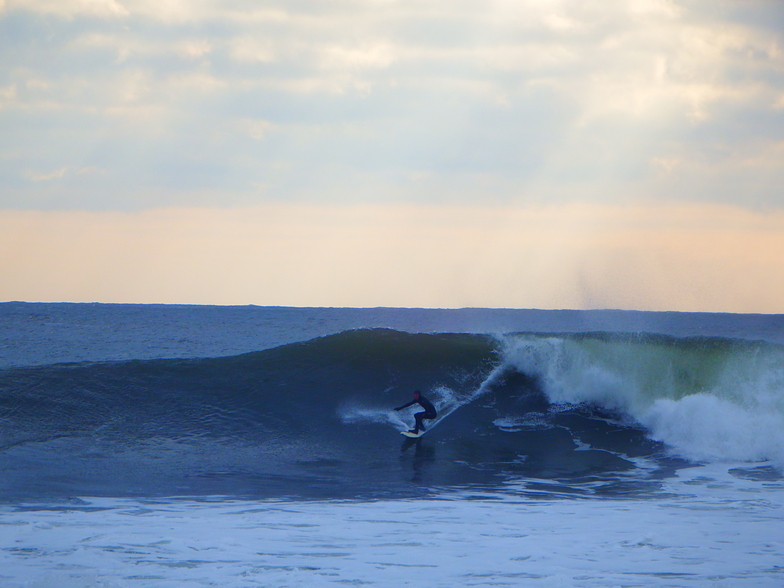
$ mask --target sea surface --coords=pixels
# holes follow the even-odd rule
[[[784,580],[784,316],[610,311],[370,309],[11,303],[0,303],[0,584],[1,588],[343,586],[552,586],[781,587]],[[419,389],[440,411],[422,438],[409,440],[398,433],[412,427],[415,408],[392,410],[412,399]]]

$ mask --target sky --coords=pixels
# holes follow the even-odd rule
[[[784,313],[784,43],[784,3],[779,0],[288,0],[0,0],[0,300],[345,306],[584,308]]]

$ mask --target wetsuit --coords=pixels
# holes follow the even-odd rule
[[[424,418],[430,420],[436,418],[437,414],[436,410],[432,403],[419,393],[419,397],[393,410],[398,411],[418,403],[424,410],[424,412],[415,413],[415,427],[412,432],[416,433],[420,430],[424,431],[426,430],[422,422]]]

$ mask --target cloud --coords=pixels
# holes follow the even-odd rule
[[[5,87],[0,87],[0,100],[5,101],[10,101],[16,97],[17,93],[15,84],[11,84]]]
[[[5,0],[0,6],[0,16],[4,11],[9,12],[17,10],[23,10],[45,15],[52,15],[67,18],[74,18],[78,16],[117,17],[127,16],[129,13],[120,1],[114,0]]]
[[[33,182],[41,182],[53,180],[62,178],[65,174],[68,168],[66,167],[62,167],[58,169],[51,172],[46,173],[42,173],[26,172],[26,176]]]
[[[445,2],[284,2],[148,0],[7,0],[0,13],[0,120],[7,130],[0,139],[0,206],[132,208],[186,203],[238,205],[258,198],[309,201],[325,198],[466,203],[477,199],[510,202],[681,200],[742,202],[755,206],[779,206],[784,172],[772,163],[783,140],[784,44],[775,6],[722,2],[659,0]],[[19,170],[46,170],[61,165],[74,169],[95,166],[107,171],[87,183],[66,177],[59,193],[18,183]]]
[[[270,40],[260,39],[252,35],[238,37],[230,41],[230,54],[231,58],[237,61],[247,63],[269,63],[276,60],[276,54],[273,43]]]
[[[258,140],[262,140],[268,132],[273,126],[269,121],[253,119],[241,119],[236,121],[237,127],[254,139]]]

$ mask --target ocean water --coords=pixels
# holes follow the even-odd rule
[[[784,322],[783,316],[603,311],[352,309],[0,303],[0,587],[316,586],[784,586]],[[419,388],[440,410],[424,437],[412,441],[398,434],[412,425],[415,408],[394,412]]]

